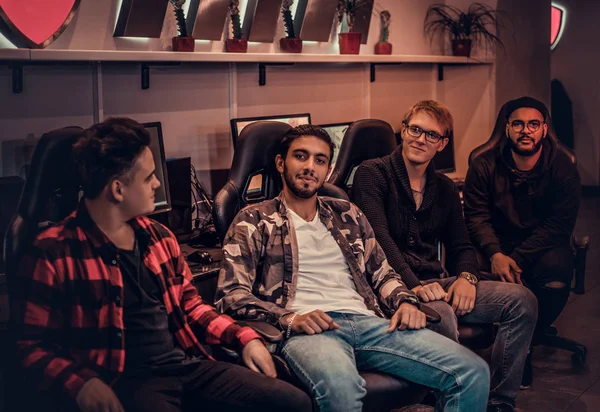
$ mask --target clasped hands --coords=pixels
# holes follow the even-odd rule
[[[439,283],[435,282],[418,286],[412,289],[424,303],[443,300],[451,305],[453,310],[457,316],[463,316],[471,312],[474,308],[476,297],[476,287],[464,278],[459,277],[449,288],[447,293]]]

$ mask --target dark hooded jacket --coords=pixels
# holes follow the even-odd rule
[[[483,153],[474,160],[467,174],[464,189],[464,209],[467,225],[472,241],[489,259],[497,252],[501,252],[513,258],[521,269],[525,270],[538,260],[545,252],[556,247],[568,245],[575,223],[580,201],[580,178],[576,167],[552,138],[545,138],[542,144],[542,153],[538,162],[532,170],[524,172],[517,169],[513,160],[510,146],[505,139],[503,143]]]

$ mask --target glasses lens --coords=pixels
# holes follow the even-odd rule
[[[428,141],[431,143],[435,143],[439,142],[442,136],[441,136],[436,132],[432,131],[428,131],[425,135],[427,141]]]
[[[516,120],[511,123],[512,130],[516,132],[521,132],[524,128],[524,124],[522,121]]]
[[[420,137],[423,132],[421,128],[417,126],[409,126],[408,129],[408,134],[413,137],[417,138]]]
[[[541,124],[541,122],[536,120],[535,120],[528,122],[527,126],[529,130],[533,132],[538,130]]]

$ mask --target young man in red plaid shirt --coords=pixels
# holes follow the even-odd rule
[[[74,153],[79,164],[84,195],[77,210],[63,221],[38,235],[30,251],[23,259],[16,284],[18,303],[14,315],[17,326],[18,355],[27,377],[41,390],[47,390],[61,401],[60,410],[75,408],[87,411],[273,410],[311,410],[310,398],[300,390],[277,379],[273,360],[257,334],[250,328],[240,326],[227,316],[217,314],[211,306],[203,303],[191,282],[191,274],[173,234],[163,226],[143,216],[154,210],[154,194],[160,184],[155,175],[155,163],[149,147],[149,136],[141,124],[129,119],[110,119],[87,130],[74,147]],[[248,368],[212,360],[199,341],[210,344],[222,344],[239,350]]]

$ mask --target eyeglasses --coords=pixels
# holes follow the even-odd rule
[[[418,126],[412,125],[408,125],[405,121],[404,124],[408,135],[414,138],[419,138],[424,132],[425,136],[425,140],[430,143],[438,143],[441,139],[446,137],[434,131],[427,131]]]
[[[526,123],[520,120],[515,120],[510,123],[511,130],[512,129],[515,133],[519,133],[525,130],[525,125],[529,131],[532,132],[536,132],[544,122],[542,122],[539,120],[533,120],[526,122]]]

